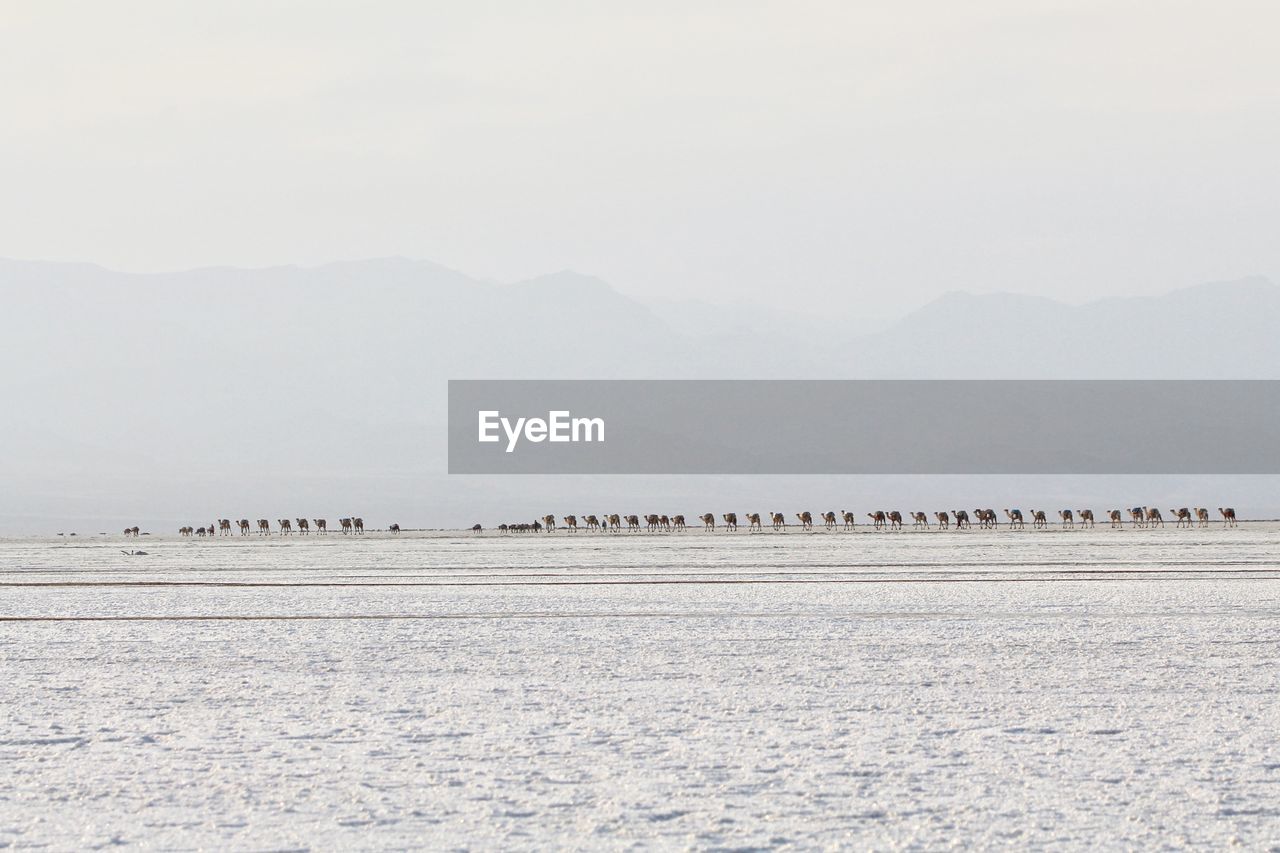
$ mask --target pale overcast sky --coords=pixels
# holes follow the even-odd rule
[[[1280,279],[1280,50],[1280,7],[1271,2],[993,2],[561,2],[119,2],[7,2],[0,6],[0,256],[91,261],[126,270],[165,270],[203,265],[266,265],[394,255],[427,258],[479,276],[510,280],[568,267],[596,274],[638,297],[766,301],[782,291],[814,311],[837,299],[878,312],[910,307],[949,289],[1003,289],[1083,298],[1156,292],[1200,281],[1259,273]]]

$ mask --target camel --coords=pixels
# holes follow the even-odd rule
[[[704,524],[704,530],[714,530],[716,526],[715,516],[711,513],[707,513],[699,516]]]
[[[395,535],[397,535],[402,531],[398,523],[394,523],[389,526],[389,532]]]
[[[554,531],[556,527],[554,515],[547,515],[542,518],[542,522],[548,531]]]
[[[971,523],[967,511],[963,510],[955,510],[951,512],[955,520],[957,529],[971,528]]]
[[[808,510],[803,512],[797,513],[797,518],[801,521],[802,529],[811,530],[813,522],[811,513]]]
[[[1184,507],[1177,509],[1171,509],[1169,514],[1176,519],[1175,528],[1182,528],[1184,525],[1188,528],[1192,527],[1193,519],[1190,509]]]
[[[231,535],[231,523],[229,519],[221,519],[218,521],[219,535]]]
[[[305,518],[297,518],[297,527],[300,535],[309,535],[310,531],[309,521]]]
[[[1207,508],[1195,508],[1195,512],[1198,522],[1198,527],[1208,527],[1210,516]]]
[[[358,517],[354,517],[352,520],[353,527],[356,534],[364,534],[364,523],[362,518]]]
[[[348,534],[352,532],[352,522],[350,518],[340,518],[339,521],[341,530],[344,535]]]
[[[282,536],[287,534],[292,535],[293,532],[291,520],[287,519],[279,519],[278,524],[280,528],[280,535]]]
[[[1065,528],[1070,528],[1074,529],[1074,515],[1071,509],[1064,510],[1060,510],[1058,513],[1062,521],[1062,526]]]
[[[1032,510],[1031,512],[1033,519],[1033,528],[1038,528],[1042,529],[1047,527],[1047,517],[1045,511],[1041,510]]]
[[[659,522],[663,530],[669,532],[672,530],[672,522],[668,515],[664,514],[660,516]]]
[[[327,533],[327,524],[326,519],[320,518],[318,519],[314,519],[314,525],[317,533]]]
[[[207,534],[206,527],[199,527],[196,531],[196,535],[204,538]]]
[[[681,531],[686,530],[687,528],[685,517],[683,514],[677,514],[672,517],[672,522],[675,529]]]
[[[737,517],[736,513],[727,513],[722,516],[725,523],[726,530],[737,530],[738,526]]]
[[[1108,511],[1108,516],[1110,520],[1112,528],[1123,528],[1122,514],[1121,511],[1117,509]]]
[[[856,525],[854,513],[846,510],[842,510],[841,514],[843,521],[843,526],[845,530],[853,530]]]
[[[745,516],[749,523],[749,530],[762,530],[761,518],[760,513],[752,513],[746,513]]]
[[[889,522],[890,529],[896,529],[901,530],[903,527],[903,518],[900,512],[895,510],[896,511],[889,511],[886,515]]]
[[[777,530],[786,528],[785,515],[778,512],[770,512],[773,529]]]
[[[578,529],[576,516],[572,515],[568,515],[563,517],[564,524],[570,533],[577,532]]]
[[[123,529],[124,535],[129,536],[136,538],[140,535],[140,529],[137,525],[132,527]]]
[[[508,525],[504,523],[500,523],[497,528],[500,533],[507,533],[509,529]]]
[[[607,518],[609,529],[615,531],[620,531],[621,527],[621,516],[618,514],[609,514]]]
[[[1146,527],[1147,525],[1145,512],[1143,508],[1139,507],[1134,507],[1129,510],[1132,523],[1134,527]]]
[[[240,535],[248,535],[250,530],[250,522],[246,519],[239,519],[237,523]]]
[[[935,514],[940,530],[948,530],[950,525],[950,515],[945,511],[939,512],[935,511]]]
[[[1238,526],[1235,508],[1217,508],[1223,519],[1224,527],[1234,527]]]
[[[836,525],[836,515],[834,511],[829,511],[821,514],[824,522],[824,527],[827,529],[834,529]]]
[[[1164,523],[1160,511],[1156,508],[1148,508],[1146,511],[1146,515],[1148,526],[1156,526],[1163,527]]]
[[[662,518],[656,514],[649,514],[645,516],[646,526],[647,530],[652,532],[660,529],[662,524]]]
[[[984,509],[978,508],[973,511],[980,523],[980,528],[989,529],[994,529],[997,525],[997,517],[993,509]]]
[[[179,532],[180,536],[185,537],[191,536],[193,531],[192,527],[189,526],[179,527]]]
[[[909,513],[913,519],[913,528],[920,527],[928,528],[929,524],[926,513],[913,511]]]
[[[886,525],[887,518],[884,511],[877,510],[873,513],[868,513],[867,516],[873,520],[873,530],[878,530],[884,528]]]
[[[478,523],[473,525],[470,529],[474,532],[480,532],[484,529],[481,524]]]
[[[1086,526],[1092,529],[1095,525],[1095,520],[1093,511],[1090,509],[1082,509],[1077,512],[1082,527]]]
[[[260,535],[269,535],[270,531],[269,521],[266,519],[257,519],[257,525]]]
[[[1020,509],[1015,509],[1011,510],[1007,508],[1004,511],[1009,520],[1011,529],[1021,529],[1025,528],[1025,524],[1022,513]]]
[[[584,518],[584,522],[588,530],[593,530],[591,529],[599,530],[601,526],[597,516],[588,514]]]

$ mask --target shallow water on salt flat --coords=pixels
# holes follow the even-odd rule
[[[1247,523],[1236,529],[1058,531],[621,535],[428,534],[199,539],[95,537],[0,540],[0,762],[0,845],[76,848],[119,841],[163,847],[648,846],[940,846],[953,843],[1098,845],[1280,843],[1280,525]]]

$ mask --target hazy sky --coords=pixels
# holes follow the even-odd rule
[[[1004,289],[1082,297],[1145,292],[1254,273],[1280,278],[1280,54],[1274,46],[1280,10],[1273,2],[848,2],[371,2],[67,3],[0,3],[0,256],[96,262],[127,270],[317,262],[393,254],[431,259],[473,274],[509,280],[567,267],[596,274],[641,297],[768,300],[785,292],[808,310],[843,303],[876,312],[905,309],[950,289]]]

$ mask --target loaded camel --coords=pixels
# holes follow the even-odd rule
[[[1011,510],[1007,508],[1003,511],[1009,519],[1010,529],[1021,529],[1025,528],[1025,524],[1022,513],[1020,509],[1015,509]]]
[[[913,528],[917,528],[922,527],[926,529],[930,526],[925,512],[913,512],[909,513],[913,519]]]
[[[796,514],[801,523],[802,529],[808,530],[812,529],[813,522],[811,513],[808,511],[804,511]]]
[[[1235,508],[1219,508],[1218,510],[1223,519],[1224,527],[1235,527],[1238,525]]]

